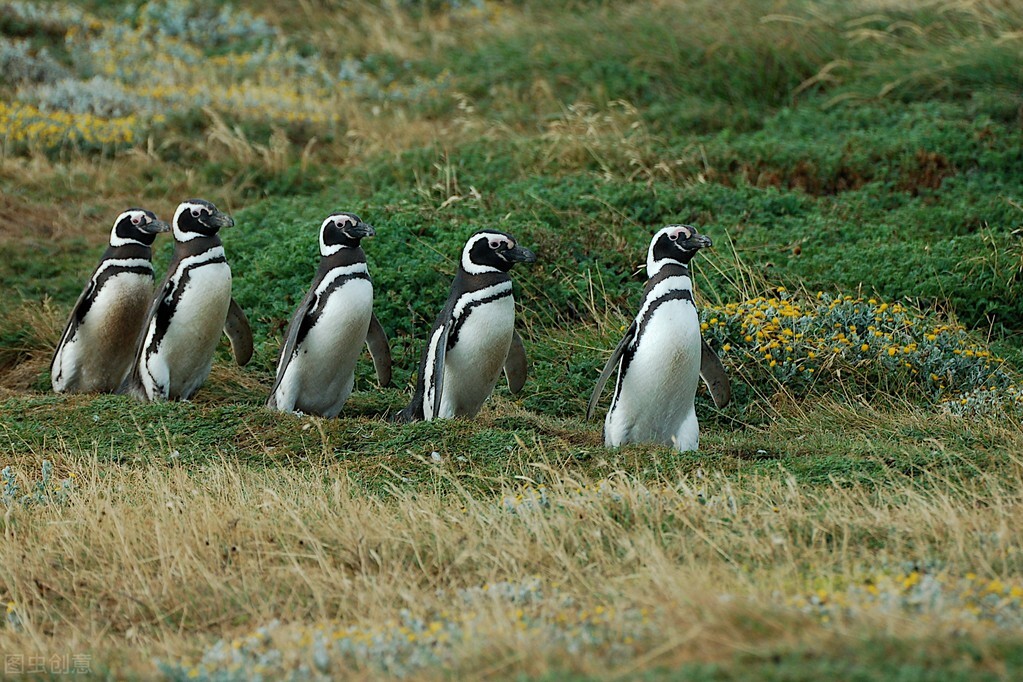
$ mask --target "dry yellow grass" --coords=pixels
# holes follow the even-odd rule
[[[443,463],[422,462],[437,471],[434,488],[369,494],[352,483],[345,467],[313,462],[306,468],[252,468],[222,459],[201,467],[102,464],[89,454],[58,448],[54,476],[74,480],[66,503],[16,504],[6,510],[0,547],[0,598],[21,623],[20,631],[0,627],[0,650],[31,655],[89,653],[94,671],[108,665],[144,676],[154,674],[154,659],[195,662],[216,638],[235,642],[276,619],[283,623],[259,644],[285,652],[281,670],[310,660],[310,632],[378,632],[383,624],[413,620],[460,628],[444,668],[463,673],[492,669],[497,676],[567,670],[603,677],[666,664],[727,659],[738,653],[843,641],[877,633],[906,639],[956,632],[979,641],[993,632],[991,623],[970,618],[969,606],[948,601],[942,608],[875,608],[868,603],[848,618],[815,616],[808,594],[841,603],[847,589],[891,579],[909,593],[922,574],[949,580],[972,573],[1006,586],[998,595],[1011,616],[1019,609],[1020,561],[1023,503],[1019,484],[979,473],[974,478],[803,489],[785,475],[728,480],[711,472],[645,483],[621,471],[600,482],[583,480],[542,462],[527,462],[498,498],[471,492],[465,474],[450,474]],[[374,660],[334,657],[331,674],[373,674]],[[14,464],[25,491],[39,462],[26,458]],[[492,586],[507,584],[532,595],[523,602],[503,598]],[[582,636],[572,632],[598,632],[596,644]],[[418,673],[441,676],[444,669],[426,669]]]

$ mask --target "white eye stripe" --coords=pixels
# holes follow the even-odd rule
[[[686,226],[673,226],[671,227],[665,228],[667,235],[671,241],[676,241],[681,237],[688,240],[694,236],[694,232]]]
[[[497,249],[503,246],[509,249],[516,247],[514,241],[504,237],[489,238],[489,244],[492,249]]]
[[[334,227],[339,229],[343,229],[347,227],[356,225],[357,221],[350,216],[344,215],[330,215],[321,224],[321,231],[329,227]]]

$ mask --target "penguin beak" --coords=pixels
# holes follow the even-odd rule
[[[509,262],[514,262],[534,263],[536,260],[536,255],[530,250],[520,246],[517,246],[506,252],[505,257]]]
[[[203,220],[203,223],[209,227],[218,228],[232,227],[235,223],[234,219],[229,215],[218,210]]]
[[[699,234],[695,234],[690,238],[679,244],[687,251],[693,251],[708,247],[712,247],[712,240],[707,236]]]
[[[348,229],[348,233],[353,237],[358,238],[372,237],[376,235],[374,228],[367,223],[361,221],[353,227]]]
[[[170,231],[171,227],[169,223],[159,220],[154,220],[141,227],[142,231],[152,234],[157,234]]]

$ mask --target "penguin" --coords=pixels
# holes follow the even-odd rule
[[[391,356],[386,334],[373,312],[373,288],[368,272],[365,254],[360,245],[361,239],[375,235],[374,229],[353,213],[337,212],[327,217],[321,225],[319,236],[320,263],[311,286],[292,317],[278,360],[276,378],[267,405],[271,409],[333,417],[338,415],[353,388],[355,366],[364,342],[369,346],[380,386],[389,386],[391,377]]]
[[[172,222],[175,250],[164,281],[158,289],[136,347],[135,360],[124,390],[145,401],[189,399],[209,375],[215,350],[223,329],[229,337],[234,355],[239,365],[245,365],[251,358],[253,349],[252,334],[245,314],[231,296],[232,276],[218,232],[223,227],[234,226],[234,220],[203,199],[191,199],[178,205]]]
[[[511,235],[494,230],[481,230],[472,235],[464,246],[448,300],[433,326],[421,359],[414,396],[409,405],[396,416],[398,422],[475,416],[494,389],[503,367],[513,394],[520,391],[525,382],[527,369],[524,347],[514,328],[515,312],[511,278],[508,273],[517,262],[532,263],[537,259],[533,252],[518,245]]]
[[[168,231],[171,227],[148,210],[133,208],[121,213],[114,222],[107,248],[72,310],[51,361],[51,384],[54,392],[113,392],[118,389],[131,367],[135,342],[142,328],[154,288],[154,274],[151,259],[151,246],[159,233]]]
[[[711,240],[688,225],[670,225],[658,231],[650,242],[647,259],[647,282],[638,314],[613,352],[598,380],[588,404],[587,419],[591,419],[605,383],[614,370],[619,370],[611,405],[606,416],[604,430],[605,445],[610,448],[633,442],[653,442],[672,446],[681,452],[698,450],[699,432],[694,403],[698,380],[702,376],[718,408],[726,406],[731,397],[730,384],[720,359],[701,337],[700,324],[694,300],[688,264],[700,249],[712,246]]]

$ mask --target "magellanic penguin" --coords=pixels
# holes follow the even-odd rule
[[[110,234],[109,245],[73,308],[51,362],[51,384],[55,392],[112,392],[118,389],[131,367],[136,341],[145,321],[145,314],[153,295],[154,277],[151,259],[151,247],[158,233],[167,231],[171,227],[149,211],[135,208],[125,211],[117,217]]]
[[[694,300],[688,264],[700,249],[711,246],[711,240],[688,225],[670,225],[657,232],[650,243],[647,260],[647,282],[638,314],[613,352],[597,382],[588,405],[587,419],[591,419],[602,390],[611,373],[617,368],[618,376],[613,398],[605,420],[604,437],[606,447],[613,447],[632,442],[651,442],[671,445],[681,452],[698,449],[699,432],[694,400],[698,382],[702,375],[716,405],[723,408],[730,400],[730,385],[719,358],[701,338],[700,324]]]
[[[193,198],[177,206],[172,225],[176,248],[165,278],[150,307],[148,318],[138,341],[132,373],[126,382],[126,389],[143,400],[188,400],[210,374],[214,353],[222,333],[227,332],[237,363],[244,366],[251,358],[253,347],[251,331],[244,313],[231,296],[232,276],[218,232],[223,227],[233,226],[234,220],[207,201]]]
[[[416,389],[411,403],[395,417],[398,421],[475,416],[494,389],[503,367],[513,394],[521,390],[526,378],[526,359],[522,342],[514,328],[515,310],[509,271],[516,262],[533,263],[537,258],[531,251],[518,245],[512,236],[495,230],[482,230],[471,236],[463,248],[459,265],[447,302],[432,328],[420,364]]]
[[[361,238],[375,235],[374,229],[352,213],[338,212],[327,217],[321,225],[319,239],[320,263],[312,285],[292,317],[278,361],[276,379],[267,404],[272,409],[331,417],[336,417],[353,389],[355,365],[365,342],[370,348],[380,385],[389,386],[391,375],[391,356],[386,334],[373,312],[373,287],[369,277],[365,254],[360,245]]]

